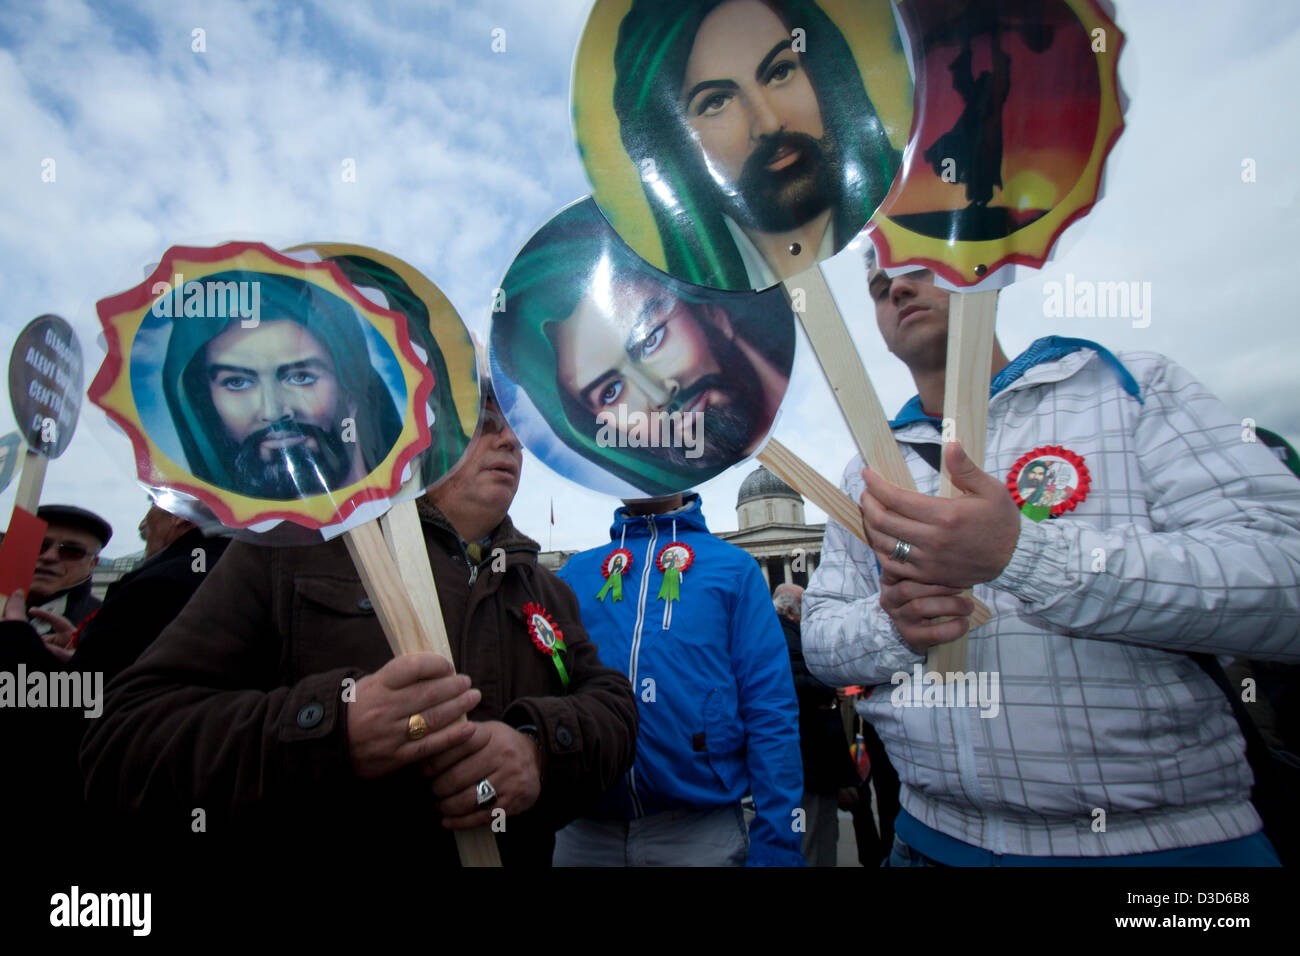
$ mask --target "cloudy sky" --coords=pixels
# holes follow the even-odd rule
[[[440,285],[471,329],[485,335],[494,290],[521,244],[559,208],[589,192],[568,122],[570,70],[589,0],[511,0],[289,3],[71,2],[12,4],[0,20],[0,247],[1,355],[28,320],[48,311],[67,317],[81,336],[90,378],[100,361],[95,301],[135,285],[168,246],[246,239],[283,247],[310,240],[348,241],[376,247],[406,259]],[[1296,156],[1300,154],[1300,4],[1253,0],[1227,8],[1207,0],[1119,0],[1117,20],[1129,38],[1119,69],[1129,104],[1126,129],[1108,164],[1105,198],[1065,236],[1047,270],[1024,272],[1000,297],[998,334],[1012,356],[1040,334],[1092,337],[1112,348],[1164,351],[1208,384],[1235,416],[1250,417],[1300,443],[1297,309],[1285,293],[1293,225],[1300,217]],[[128,444],[87,404],[72,447],[49,467],[43,501],[87,504],[118,528],[108,556],[140,550],[134,530],[146,503],[133,475]],[[513,517],[545,547],[576,549],[602,542],[615,500],[582,490],[529,457]],[[776,436],[837,481],[853,445],[804,342]],[[874,383],[891,414],[914,392],[903,367],[880,348],[853,251],[827,271]],[[1150,282],[1150,324],[1140,329],[1129,319],[1046,318],[1044,283],[1077,280]],[[701,487],[713,529],[734,529],[736,488],[753,466],[746,463]],[[504,31],[505,51],[493,52],[494,30]],[[0,499],[0,512],[9,513],[13,486]],[[341,175],[350,159],[356,181]],[[1255,180],[1242,181],[1247,159]]]

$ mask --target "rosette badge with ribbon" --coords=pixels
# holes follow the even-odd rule
[[[533,643],[545,654],[550,657],[560,677],[563,686],[567,690],[570,678],[563,660],[567,653],[567,646],[563,639],[563,635],[548,611],[540,604],[531,602],[524,605],[523,611]]]
[[[1088,497],[1092,478],[1082,456],[1061,446],[1038,446],[1020,457],[1011,470],[1006,481],[1007,487],[1022,513],[1035,522],[1058,517],[1074,509]]]
[[[660,551],[655,564],[664,575],[657,597],[666,602],[663,626],[666,630],[670,626],[673,601],[680,601],[680,586],[686,570],[692,565],[694,559],[693,548],[681,542],[674,541],[669,543]]]
[[[604,601],[607,595],[612,593],[613,601],[622,601],[622,576],[629,571],[633,562],[633,554],[625,548],[620,547],[608,555],[602,565],[601,570],[606,582],[597,595],[598,600]]]

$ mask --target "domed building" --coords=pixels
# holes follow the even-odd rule
[[[804,586],[819,562],[824,524],[806,525],[803,499],[794,489],[761,465],[742,481],[736,503],[738,530],[733,532],[719,532],[717,536],[747,551],[759,563],[771,591],[780,583],[792,583]]]

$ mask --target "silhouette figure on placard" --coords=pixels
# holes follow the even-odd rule
[[[966,185],[966,197],[974,206],[985,207],[992,198],[994,186],[1003,186],[1001,172],[1003,152],[1002,113],[1010,88],[1010,58],[998,44],[999,31],[995,19],[990,25],[993,71],[982,71],[978,77],[973,77],[971,41],[968,34],[957,58],[948,66],[953,78],[953,89],[963,97],[966,106],[953,128],[938,139],[924,154],[926,160],[942,177],[946,159],[954,160],[956,181]]]
[[[959,52],[948,65],[952,92],[961,98],[962,110],[951,129],[937,136],[921,155],[937,176],[947,182],[965,185],[966,208],[897,214],[890,218],[925,235],[964,241],[978,241],[1004,237],[1041,217],[1047,209],[1011,208],[1004,201],[992,206],[995,190],[1004,188],[1004,112],[1011,89],[1012,53],[1003,48],[1003,37],[1008,31],[1017,36],[1030,53],[1042,53],[1052,46],[1056,35],[1055,25],[1042,20],[1042,12],[1019,2],[994,3],[989,0],[972,0],[954,14],[947,5],[927,4],[917,14],[925,17],[920,48],[922,52],[954,47]],[[975,65],[981,44],[987,36],[990,68],[977,71]],[[1033,82],[1031,72],[1020,74],[1020,82]],[[941,91],[934,98],[946,100],[951,94]]]

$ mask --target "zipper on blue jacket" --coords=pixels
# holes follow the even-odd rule
[[[650,534],[644,558],[638,598],[638,608],[630,654],[629,671],[633,693],[637,694],[637,670],[639,655],[639,646],[644,622],[646,601],[655,543],[657,539],[657,529],[652,515],[646,515]],[[636,790],[635,763],[628,773],[628,785],[635,815],[639,817],[644,815],[642,805]]]

